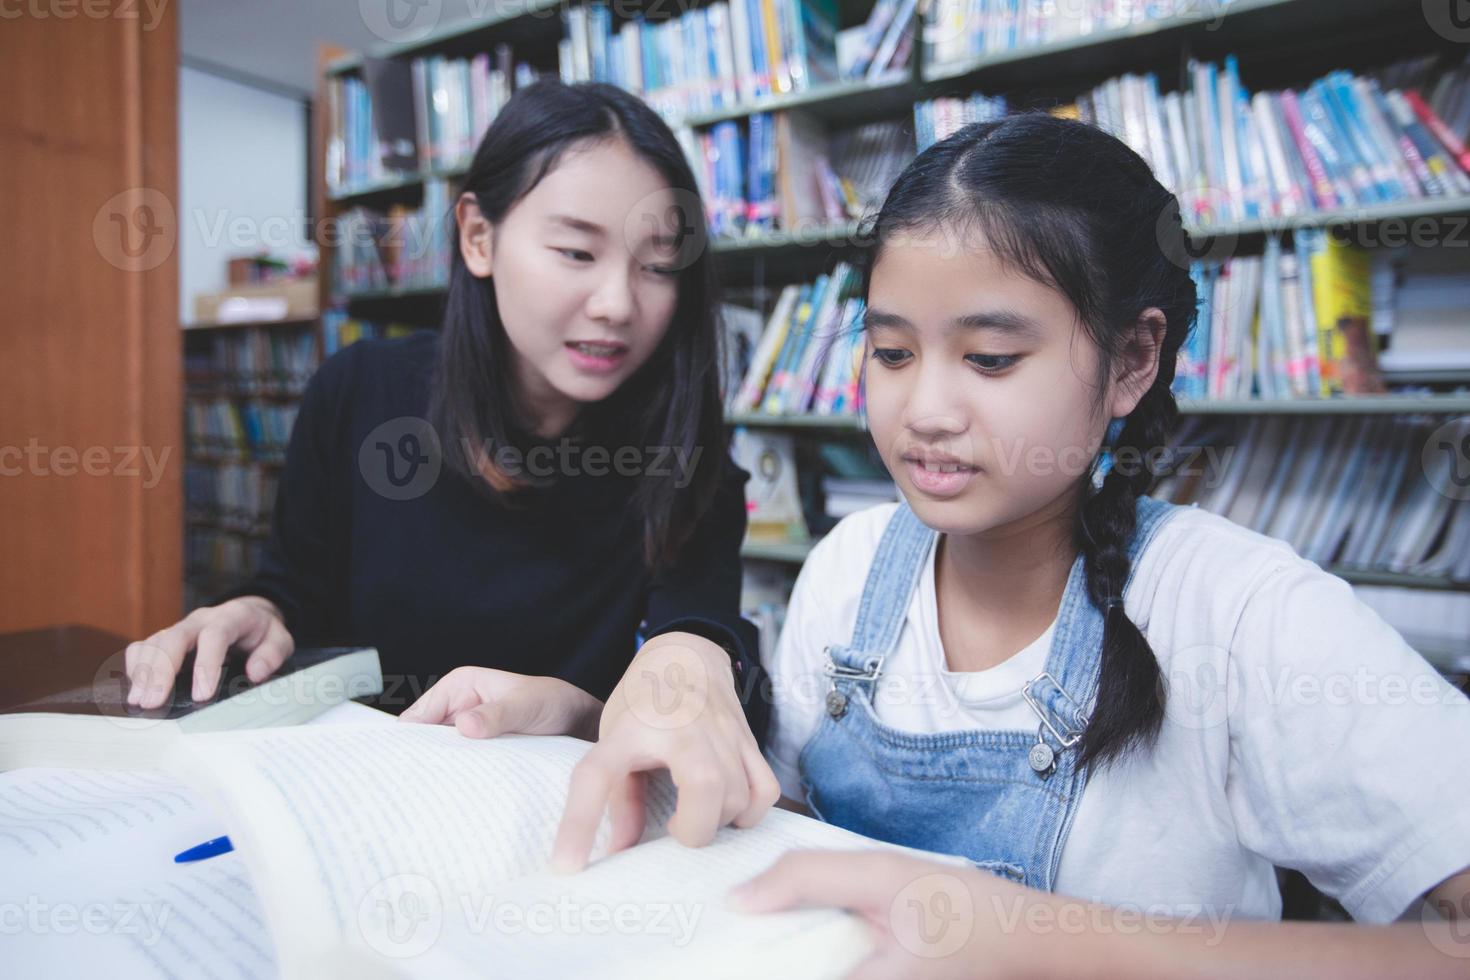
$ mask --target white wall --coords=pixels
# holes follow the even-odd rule
[[[192,323],[194,294],[221,289],[227,284],[226,260],[265,251],[282,258],[313,254],[315,249],[305,235],[307,144],[305,103],[188,67],[179,68],[179,178],[180,320]]]

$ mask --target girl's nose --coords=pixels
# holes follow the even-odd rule
[[[634,306],[632,285],[629,272],[626,268],[610,269],[602,278],[597,287],[588,299],[587,312],[592,319],[617,324],[624,323],[631,318]]]
[[[936,370],[925,371],[917,371],[903,414],[904,425],[916,434],[925,436],[956,435],[968,429],[968,419],[960,392],[955,384],[942,376],[943,372]]]

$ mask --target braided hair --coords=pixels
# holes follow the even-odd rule
[[[897,178],[872,226],[864,267],[864,296],[885,242],[905,232],[979,228],[988,246],[1019,272],[1066,295],[1099,353],[1098,405],[1105,395],[1106,381],[1144,311],[1156,307],[1165,318],[1157,375],[1132,412],[1127,415],[1111,448],[1116,460],[1148,460],[1148,465],[1112,465],[1098,484],[1098,460],[1083,478],[1072,538],[1084,561],[1088,595],[1105,620],[1096,706],[1079,748],[1081,764],[1106,764],[1135,748],[1151,746],[1164,720],[1165,690],[1160,666],[1144,635],[1124,612],[1121,597],[1131,571],[1127,548],[1135,530],[1137,498],[1147,493],[1158,474],[1156,461],[1179,417],[1172,388],[1177,354],[1192,327],[1196,312],[1196,289],[1188,270],[1189,251],[1176,200],[1155,178],[1144,160],[1119,140],[1089,125],[1029,112],[996,122],[969,125],[924,151]]]

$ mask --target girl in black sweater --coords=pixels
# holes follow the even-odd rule
[[[506,731],[596,734],[604,701],[620,682],[659,705],[699,673],[702,707],[740,731],[764,732],[763,702],[736,693],[758,689],[754,630],[738,615],[745,473],[729,460],[721,413],[716,286],[696,181],[670,129],[640,99],[611,86],[543,82],[516,94],[484,135],[454,210],[452,262],[444,324],[440,333],[355,344],[326,361],[308,386],[290,442],[265,559],[250,581],[127,650],[133,704],[160,705],[188,652],[197,649],[192,686],[197,699],[214,692],[228,648],[246,653],[246,674],[257,682],[273,673],[299,646],[341,641],[377,647],[386,678],[380,706],[396,711],[423,696],[412,716],[482,737]],[[777,796],[777,784],[751,735],[701,763],[748,771],[747,819],[756,819]],[[629,671],[642,632],[641,664],[660,657],[660,671]]]

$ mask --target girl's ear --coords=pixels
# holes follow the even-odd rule
[[[1157,307],[1150,307],[1142,312],[1135,323],[1115,367],[1111,414],[1115,419],[1129,415],[1153,384],[1157,376],[1160,353],[1167,327],[1166,317]]]
[[[486,278],[492,274],[494,228],[482,214],[473,193],[465,192],[458,199],[455,206],[456,221],[459,232],[459,246],[467,268],[475,277]]]

